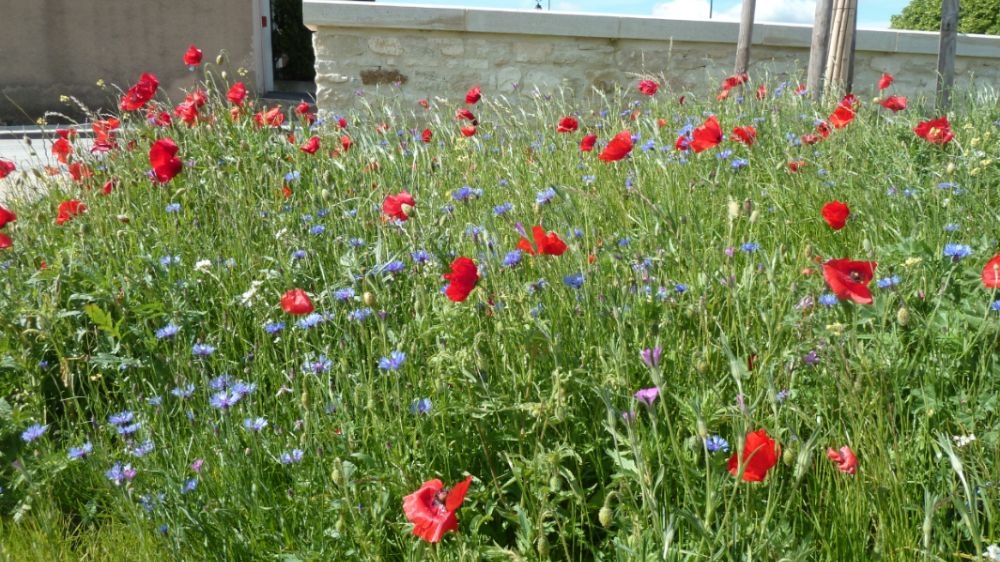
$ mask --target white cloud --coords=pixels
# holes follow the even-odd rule
[[[812,23],[815,12],[815,0],[758,0],[755,10],[755,21],[760,22],[791,23]],[[709,7],[709,0],[669,0],[653,6],[652,16],[676,19],[708,19]],[[727,8],[720,9],[721,0],[716,0],[712,19],[723,21],[739,21],[741,10],[741,1]]]

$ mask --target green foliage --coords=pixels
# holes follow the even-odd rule
[[[650,99],[631,89],[587,102],[526,92],[484,93],[476,136],[463,138],[453,120],[462,99],[418,104],[368,91],[345,116],[345,129],[331,119],[312,127],[290,112],[284,129],[256,126],[252,99],[235,121],[211,73],[199,123],[156,128],[140,113],[123,116],[116,148],[96,160],[79,140],[73,158],[94,169],[82,186],[52,178],[37,200],[5,202],[19,217],[3,230],[15,243],[0,260],[0,558],[62,560],[799,560],[804,561],[972,559],[1000,538],[997,520],[1000,425],[1000,315],[979,279],[984,262],[996,252],[999,114],[995,100],[956,96],[952,143],[938,147],[916,137],[911,128],[927,116],[916,99],[899,115],[865,103],[854,121],[814,146],[795,142],[833,109],[769,84],[770,96],[720,102],[688,92],[684,106],[664,90]],[[450,485],[467,475],[476,477],[457,515],[459,529],[434,546],[412,536],[402,499],[435,477]],[[897,286],[873,289],[874,304],[819,304],[828,289],[818,263],[831,256],[878,261],[877,280],[898,276]],[[747,433],[761,427],[780,444],[780,461],[763,482],[738,482],[727,472],[728,453],[708,450],[707,436],[725,437],[734,453]],[[702,123],[710,110],[727,130],[753,124],[759,136],[752,147],[730,141],[698,155],[674,151],[678,128]],[[569,244],[563,256],[522,256],[516,267],[502,264],[519,239],[518,223],[555,232]],[[440,293],[449,262],[458,255],[474,258],[483,276],[466,302],[454,303]],[[585,131],[606,140],[624,129],[640,135],[629,159],[608,163],[578,149]],[[150,144],[168,135],[177,142],[184,169],[166,185],[148,180]],[[311,294],[319,323],[305,328],[278,306],[282,293],[297,286]],[[407,189],[417,202],[406,223],[389,222],[380,210],[385,197]],[[820,217],[821,206],[836,198],[852,208],[846,228],[833,232]],[[839,473],[825,452],[848,444],[860,458],[857,475]],[[59,201],[79,197],[89,209],[61,227],[53,223]],[[580,118],[581,132],[556,134],[556,122],[570,113]],[[969,244],[973,255],[955,261],[942,255],[947,243]],[[48,424],[49,431],[29,444],[20,435],[32,423]],[[661,394],[650,405],[633,398],[637,390],[656,386]],[[643,364],[640,349],[662,347],[659,365]],[[397,371],[379,365],[393,351],[407,354]],[[239,401],[218,407],[239,380],[246,385]],[[453,195],[465,185],[483,191],[462,203]],[[297,148],[314,134],[322,145],[314,155]],[[94,449],[80,459],[68,453],[86,442]],[[563,279],[579,272],[585,282],[573,289]],[[135,418],[115,425],[109,417],[125,411]],[[194,355],[195,344],[210,344],[215,353]],[[118,183],[108,196],[99,189],[111,177]],[[105,475],[116,464],[134,477]],[[556,195],[542,204],[538,194],[551,186]],[[413,135],[432,128],[433,143]]]
[[[1000,35],[1000,0],[976,0],[971,2],[961,2],[960,6],[958,31],[962,33]],[[941,22],[941,0],[913,0],[903,9],[902,14],[891,16],[891,28],[896,29],[939,31]]]

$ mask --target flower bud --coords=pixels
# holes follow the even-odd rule
[[[228,75],[226,71],[224,69],[220,74],[223,81],[227,80]]]
[[[703,419],[699,416],[696,424],[698,437],[703,441],[708,438],[708,432],[707,427]]]
[[[598,519],[602,527],[608,528],[612,525],[613,521],[613,511],[609,506],[605,505],[599,510]]]
[[[799,451],[795,461],[795,467],[793,471],[793,476],[796,482],[800,481],[808,471],[811,465],[812,455],[812,450],[810,447],[806,446]]]
[[[953,162],[949,162],[946,167],[946,172],[949,174],[953,174],[956,170],[956,166]]]
[[[405,215],[410,216],[413,212],[414,208],[415,207],[404,203],[400,205],[401,210]]]
[[[339,486],[343,485],[344,481],[343,473],[341,469],[341,463],[339,459],[336,459],[333,464],[333,468],[331,472],[331,481],[335,484]]]
[[[367,291],[363,293],[363,301],[366,306],[370,306],[374,305],[375,301],[375,296],[370,292]]]
[[[906,326],[909,322],[910,318],[910,314],[907,308],[905,306],[900,308],[897,312],[897,322],[902,326]]]
[[[750,223],[754,223],[758,220],[759,216],[759,212],[757,210],[753,210],[750,215],[749,219]]]
[[[321,190],[321,195],[322,199],[327,200],[329,200],[331,195],[330,191],[325,188]]]
[[[741,209],[739,203],[731,198],[728,202],[728,217],[730,220],[734,220],[740,216]]]
[[[549,487],[551,491],[555,492],[559,492],[562,488],[562,479],[557,475],[553,475],[549,481]]]
[[[220,52],[217,56],[215,60],[216,65],[222,65],[224,61],[224,57],[223,53]]]
[[[542,559],[548,558],[549,550],[549,544],[545,536],[541,534],[536,542],[536,547],[539,557]]]

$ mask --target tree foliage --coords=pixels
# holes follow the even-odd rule
[[[961,2],[960,9],[958,32],[965,33],[1000,35],[1000,0],[976,0]],[[902,13],[891,17],[891,28],[896,29],[902,29],[936,31],[940,29],[941,7],[941,0],[913,0],[903,9]]]

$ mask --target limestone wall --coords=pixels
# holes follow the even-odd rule
[[[738,24],[730,22],[685,21],[650,18],[346,2],[329,0],[304,0],[304,20],[314,33],[319,108],[333,111],[353,105],[359,96],[392,89],[413,100],[439,96],[456,98],[476,83],[493,94],[537,87],[547,94],[563,88],[582,96],[620,84],[633,84],[638,76],[656,76],[674,91],[714,88],[732,71]],[[883,71],[896,75],[895,94],[934,99],[938,37],[935,33],[861,30],[857,38],[855,91],[864,95],[872,92]],[[810,26],[759,24],[754,26],[750,73],[756,80],[769,76],[769,83],[805,77],[811,32]],[[958,88],[1000,88],[1000,37],[960,36],[956,66]]]

